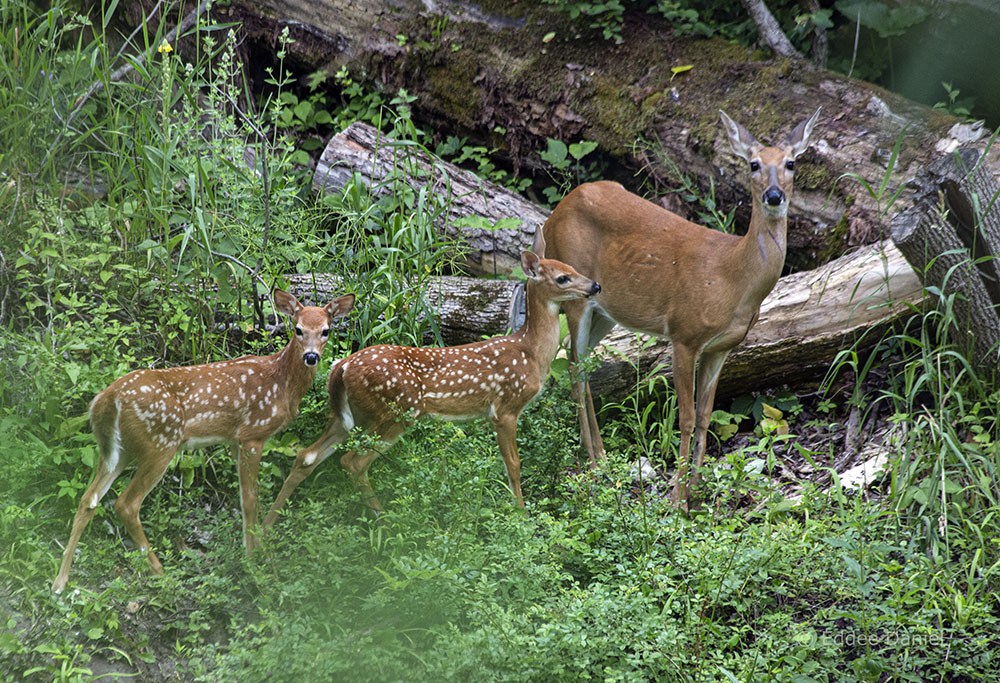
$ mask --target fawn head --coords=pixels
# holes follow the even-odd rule
[[[295,296],[283,290],[275,289],[272,294],[276,310],[289,316],[295,325],[294,342],[304,364],[314,368],[318,363],[330,334],[332,321],[347,314],[353,307],[355,300],[355,294],[342,295],[323,307],[307,307],[302,305]]]
[[[593,296],[601,291],[600,284],[582,275],[571,266],[560,261],[548,259],[544,259],[545,245],[543,226],[539,225],[536,229],[531,251],[521,251],[521,267],[527,278],[537,286],[546,285],[545,298],[549,301],[558,302]]]
[[[720,110],[721,119],[734,152],[750,164],[751,180],[750,193],[753,199],[753,211],[760,210],[765,216],[782,218],[786,216],[793,183],[795,159],[807,149],[811,133],[819,115],[820,108],[808,120],[802,122],[777,146],[766,146],[757,141],[746,129]]]
[[[537,286],[544,287],[544,298],[551,302],[559,302],[596,295],[601,291],[601,286],[595,281],[582,275],[570,266],[559,261],[539,258],[538,254],[531,251],[521,251],[521,267],[527,278]],[[538,251],[543,253],[544,241]],[[540,239],[536,237],[536,249]]]

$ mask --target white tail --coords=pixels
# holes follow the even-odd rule
[[[681,437],[677,479],[672,499],[686,509],[691,435],[695,434],[695,467],[701,467],[719,373],[729,351],[741,342],[756,320],[760,304],[779,278],[785,260],[787,212],[792,191],[794,160],[805,151],[820,110],[798,125],[779,146],[766,147],[723,112],[719,112],[734,153],[749,163],[752,212],[746,236],[729,235],[694,224],[625,190],[618,183],[602,182],[581,185],[561,201],[543,227],[549,255],[602,282],[602,293],[592,301],[564,303],[572,339],[571,360],[578,362],[618,323],[630,329],[673,340],[673,373],[678,402]],[[592,461],[604,455],[589,385],[585,380],[574,382],[574,398],[578,401],[582,442]],[[697,409],[695,409],[695,369],[697,363]]]
[[[328,382],[331,412],[326,430],[317,441],[300,452],[263,526],[271,528],[289,495],[346,437],[354,425],[362,428],[385,444],[392,443],[405,431],[407,416],[432,415],[455,420],[489,416],[495,429],[501,455],[516,504],[524,507],[520,486],[520,465],[516,442],[516,421],[527,404],[540,393],[559,344],[558,302],[591,296],[600,291],[600,286],[564,264],[539,258],[545,245],[536,240],[535,253],[522,251],[522,267],[527,277],[528,316],[523,327],[512,335],[471,344],[444,348],[415,348],[395,346],[374,346],[362,350],[333,365]],[[382,509],[366,474],[380,449],[346,452],[341,460],[374,510]]]
[[[295,334],[281,353],[263,357],[253,356],[201,365],[152,370],[137,370],[116,380],[94,398],[89,409],[99,454],[94,477],[81,500],[52,590],[59,592],[65,588],[78,540],[113,482],[127,467],[134,465],[137,471],[115,504],[115,510],[137,547],[145,553],[153,573],[162,573],[162,565],[150,547],[138,516],[144,496],[159,482],[175,453],[182,448],[193,448],[218,443],[230,443],[233,459],[238,463],[245,545],[249,550],[259,545],[255,531],[258,469],[264,443],[297,415],[300,401],[311,385],[334,319],[347,314],[354,305],[354,295],[344,295],[324,307],[305,307],[290,293],[274,290],[275,309],[290,316],[295,326]]]

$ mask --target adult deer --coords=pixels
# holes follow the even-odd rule
[[[597,182],[579,186],[560,202],[543,227],[549,255],[602,282],[602,293],[590,302],[564,302],[571,335],[571,360],[576,365],[615,324],[673,341],[673,374],[678,403],[681,439],[677,475],[671,498],[682,508],[687,509],[689,459],[693,432],[695,468],[702,464],[719,373],[729,351],[742,341],[757,318],[760,304],[778,280],[785,260],[787,212],[792,191],[795,159],[805,151],[820,110],[801,123],[777,146],[763,146],[744,128],[720,110],[721,118],[733,151],[750,165],[751,220],[745,236],[729,235],[697,225],[631,193],[615,182]],[[582,443],[592,462],[604,454],[589,384],[584,377],[574,382],[573,395],[578,404]]]
[[[520,464],[516,441],[516,421],[526,405],[540,393],[559,344],[559,303],[600,293],[600,285],[560,262],[540,258],[545,245],[538,236],[533,252],[521,252],[521,266],[527,278],[527,317],[524,325],[513,335],[447,348],[417,348],[383,345],[366,348],[333,365],[328,382],[331,415],[322,437],[300,452],[263,525],[270,529],[291,492],[344,441],[353,427],[359,426],[388,446],[406,430],[408,418],[429,415],[455,420],[486,416],[491,418],[515,503],[524,508],[520,484]],[[377,512],[383,509],[368,480],[368,469],[382,448],[348,451],[339,461],[357,483],[369,507]]]
[[[78,541],[112,483],[128,466],[136,465],[133,477],[115,503],[115,510],[137,547],[146,554],[152,573],[162,574],[162,565],[151,548],[139,518],[139,509],[148,492],[159,482],[176,452],[181,449],[227,442],[238,465],[245,548],[249,550],[259,546],[255,528],[258,469],[264,443],[297,415],[300,401],[311,385],[334,319],[347,314],[354,305],[354,294],[339,297],[324,307],[305,307],[288,292],[274,290],[275,309],[291,317],[296,333],[282,351],[270,356],[252,356],[200,365],[150,370],[137,370],[117,379],[95,397],[90,406],[90,417],[98,449],[98,459],[93,480],[81,500],[52,590],[59,592],[65,588]]]

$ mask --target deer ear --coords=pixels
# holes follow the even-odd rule
[[[521,251],[521,263],[522,269],[526,276],[531,279],[539,279],[539,273],[540,259],[538,255],[530,251]]]
[[[797,157],[807,149],[810,136],[820,113],[821,108],[820,106],[809,119],[800,123],[786,138],[783,143],[783,146],[792,158]]]
[[[274,289],[272,294],[275,310],[290,316],[294,316],[297,312],[303,308],[301,304],[295,296],[281,289]]]
[[[544,224],[537,224],[533,242],[532,251],[541,258],[544,258],[545,244],[543,233]]]
[[[325,308],[327,313],[331,319],[342,317],[346,315],[352,310],[355,303],[355,294],[348,294],[339,297],[330,302]]]
[[[720,109],[720,119],[726,131],[731,146],[735,154],[749,162],[751,158],[762,146],[743,126],[736,122]]]

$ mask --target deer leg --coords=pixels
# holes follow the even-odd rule
[[[65,588],[77,545],[83,532],[86,528],[95,514],[97,506],[115,480],[126,467],[126,463],[119,459],[113,464],[102,457],[98,462],[93,480],[82,497],[73,521],[71,534],[65,548],[59,572],[53,582],[52,588],[54,592],[60,592]],[[113,465],[109,469],[108,464]]]
[[[238,464],[241,508],[243,521],[244,543],[246,551],[259,550],[260,542],[257,527],[257,507],[259,468],[262,453],[263,443],[258,441],[243,442],[231,445],[231,451]]]
[[[374,492],[368,477],[368,470],[371,464],[381,453],[375,449],[371,449],[361,453],[352,450],[341,457],[341,465],[347,470],[361,494],[366,505],[377,514],[383,511],[383,507]]]
[[[672,501],[683,510],[688,511],[688,473],[691,439],[695,424],[694,386],[696,354],[689,348],[674,342],[673,372],[674,383],[678,406],[680,434],[680,448],[678,456],[676,477],[671,497]]]
[[[585,344],[580,345],[584,348],[584,360],[590,356],[592,351],[596,346],[611,330],[616,324],[614,320],[605,314],[601,308],[592,302],[586,302],[587,311],[590,311],[589,330],[587,334]],[[604,460],[604,451],[603,442],[597,420],[589,378],[584,381],[584,388],[589,424],[595,451],[598,459]],[[591,467],[596,466],[596,460],[591,459]]]
[[[373,448],[361,453],[355,450],[347,453],[341,457],[341,464],[349,473],[363,497],[367,506],[377,514],[383,510],[382,506],[374,492],[368,477],[368,470],[373,461],[381,454],[382,450]],[[378,434],[385,448],[390,445],[405,431],[405,425],[393,419],[390,421],[384,422],[376,428],[371,429],[369,433]]]
[[[522,508],[525,507],[520,484],[520,463],[516,440],[517,414],[496,415],[493,419],[493,425],[495,430],[501,457],[505,467],[509,483],[516,505]]]
[[[604,460],[604,448],[596,416],[591,389],[583,364],[590,355],[592,349],[614,326],[614,321],[603,313],[593,302],[579,301],[569,301],[563,303],[570,333],[570,355],[573,398],[577,404],[581,438],[581,442],[593,467],[599,459]]]
[[[700,469],[702,465],[707,444],[707,431],[710,423],[716,390],[720,373],[729,351],[707,351],[703,352],[699,362],[697,385],[696,402],[696,418],[693,460],[695,470],[691,482],[695,484],[700,480]]]
[[[578,347],[579,333],[584,322],[585,310],[581,302],[569,301],[563,303],[563,309],[566,315],[570,339],[570,365],[572,397],[577,407],[581,445],[592,462],[595,454],[586,398],[587,394],[585,386],[586,380],[580,365],[580,360],[583,350]]]
[[[590,457],[590,464],[591,468],[595,468],[598,460],[604,460],[605,456],[604,447],[597,420],[589,379],[583,382],[583,389],[585,404],[585,409],[593,450],[597,457]]]
[[[278,515],[288,498],[298,485],[311,474],[313,470],[329,456],[337,446],[344,441],[348,434],[340,417],[332,414],[324,432],[318,440],[298,453],[295,462],[265,520],[263,526],[266,531],[272,528],[277,519]]]
[[[163,574],[163,569],[161,563],[151,547],[139,517],[139,510],[145,498],[161,479],[177,449],[176,444],[159,449],[155,449],[147,445],[143,450],[125,445],[124,449],[139,453],[136,458],[136,470],[131,480],[115,503],[115,511],[138,549],[146,554],[147,561],[153,574]]]

